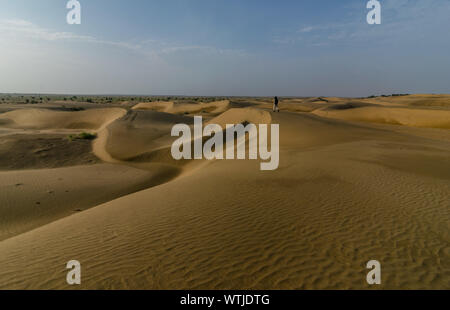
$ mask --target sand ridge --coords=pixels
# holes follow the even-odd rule
[[[163,102],[163,101],[139,103],[132,108],[134,110],[152,110],[164,112],[169,113],[181,114],[204,113],[212,113],[217,114],[226,111],[230,104],[229,100],[224,100],[208,103],[184,104],[176,104],[173,102]]]
[[[126,114],[126,110],[118,108],[106,108],[104,109],[93,109],[82,111],[71,112],[63,111],[56,111],[45,109],[19,109],[1,114],[0,115],[0,124],[2,127],[28,129],[86,129],[99,130],[110,123]]]
[[[352,107],[347,108],[338,105],[331,108],[327,108],[316,110],[312,113],[323,117],[334,118],[345,120],[380,123],[409,126],[414,127],[437,128],[441,128],[450,129],[450,110],[443,110],[411,109],[386,107],[386,108],[374,106]]]

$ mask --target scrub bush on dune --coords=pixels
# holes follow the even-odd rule
[[[77,135],[69,135],[68,138],[70,141],[77,140],[93,140],[97,138],[97,136],[98,135],[89,133],[83,132]]]

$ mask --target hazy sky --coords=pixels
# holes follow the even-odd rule
[[[387,93],[450,93],[450,0],[382,0],[382,25],[367,25],[367,0],[135,0],[79,0],[82,6],[82,25],[70,25],[66,23],[66,0],[0,0],[0,92],[98,94],[215,95],[302,96],[362,96]]]

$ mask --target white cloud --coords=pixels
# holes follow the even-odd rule
[[[89,43],[104,44],[136,50],[140,48],[140,46],[123,42],[103,40],[90,36],[76,34],[72,32],[63,32],[53,31],[39,26],[25,20],[15,19],[17,20],[0,20],[0,32],[4,37],[7,36],[15,38],[20,37],[26,39],[31,39],[43,41],[57,41],[61,40],[74,41],[79,41]]]
[[[186,51],[199,50],[211,53],[222,54],[227,54],[244,55],[246,54],[243,50],[223,49],[209,46],[195,45],[185,45],[178,43],[172,43],[150,39],[143,40],[137,44],[128,42],[104,40],[93,36],[81,35],[71,32],[62,32],[54,31],[44,28],[25,20],[17,19],[13,20],[0,20],[0,35],[3,37],[31,39],[41,41],[77,41],[87,43],[107,45],[132,50],[146,55],[157,56]]]
[[[59,40],[68,40],[73,39],[77,40],[92,41],[96,39],[89,36],[78,35],[73,33],[67,32],[53,32],[48,30],[44,28],[39,27],[33,23],[23,20],[2,20],[0,23],[0,31],[3,35],[16,36],[21,35],[25,37],[40,40],[52,41]]]
[[[306,27],[304,27],[298,31],[302,33],[307,33],[313,31],[314,29],[314,27],[310,26]]]

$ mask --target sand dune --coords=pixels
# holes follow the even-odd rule
[[[189,117],[154,111],[130,111],[126,116],[106,127],[103,131],[99,133],[99,139],[94,142],[94,152],[101,158],[105,160],[121,160],[125,161],[149,151],[164,147],[169,147],[174,139],[170,135],[173,124],[180,123],[193,124],[193,119]]]
[[[174,114],[152,111],[139,111],[131,111],[124,117],[111,124],[100,131],[98,137],[93,143],[93,150],[94,154],[105,162],[123,164],[138,168],[152,171],[156,169],[163,170],[172,177],[176,177],[188,170],[203,164],[197,160],[192,162],[183,160],[177,161],[172,158],[171,151],[171,145],[176,138],[171,136],[171,131],[173,124],[178,123],[193,124],[193,118]],[[161,183],[165,182],[169,179],[161,179]]]
[[[335,118],[346,120],[401,125],[416,127],[441,128],[450,129],[450,111],[446,110],[407,109],[403,108],[386,108],[374,106],[365,106],[361,107],[349,105],[339,105],[335,106],[313,111],[313,113],[322,117]]]
[[[44,109],[20,109],[0,114],[0,126],[10,128],[33,129],[87,129],[98,130],[115,120],[125,115],[126,114],[126,110],[118,108],[108,108],[104,109],[94,109],[83,111],[72,112],[56,111]]]
[[[226,111],[230,103],[228,100],[226,100],[208,103],[186,104],[176,104],[173,102],[148,102],[136,104],[133,108],[135,110],[151,110],[169,113],[181,114],[198,113],[220,113]]]
[[[416,95],[398,96],[372,99],[377,103],[384,102],[389,103],[395,105],[423,107],[450,107],[450,95],[441,95],[419,94],[414,94]]]
[[[147,162],[153,165],[157,163],[171,166],[180,167],[190,164],[189,166],[195,166],[195,162],[177,161],[172,158],[170,150],[173,142],[177,138],[171,136],[171,131],[173,124],[183,123],[184,124],[193,125],[193,118],[187,116],[163,112],[134,110],[129,112],[126,116],[108,126],[99,133],[99,137],[93,144],[94,153],[100,158],[105,161],[113,163],[125,163],[143,168]],[[241,109],[230,109],[220,115],[205,122],[205,125],[209,123],[219,124],[224,128],[226,124],[237,124],[245,122],[270,124],[271,120],[271,116],[268,112],[251,108],[245,108]]]
[[[163,112],[169,112],[173,107],[175,103],[174,102],[162,101],[157,101],[155,102],[148,102],[140,103],[134,106],[133,105],[133,110],[153,110]]]
[[[270,100],[237,101],[221,114],[207,113],[205,122],[221,124],[249,122],[280,124],[280,166],[278,170],[261,172],[258,161],[173,162],[167,152],[171,142],[170,129],[174,123],[192,124],[193,118],[180,112],[135,108],[102,128],[92,148],[102,160],[120,163],[56,169],[0,172],[2,234],[4,240],[0,242],[0,288],[51,289],[70,289],[65,282],[67,260],[78,259],[83,266],[81,289],[368,289],[365,264],[374,258],[382,263],[382,289],[450,289],[450,208],[448,196],[450,185],[450,132],[447,128],[445,107],[418,110],[403,98],[395,104],[396,98],[355,99],[337,98],[303,98],[282,104],[282,113],[270,113]],[[70,185],[72,196],[61,193]],[[41,200],[42,210],[31,204]]]
[[[220,115],[207,122],[206,124],[217,124],[224,128],[225,128],[227,124],[240,124],[246,122],[256,124],[270,124],[272,120],[271,116],[269,112],[253,108],[243,108],[239,109],[233,108],[228,110]]]
[[[152,186],[159,183],[162,179],[170,177],[166,170],[155,169],[151,172],[116,165],[100,164],[89,166],[80,166],[65,168],[16,171],[6,171],[0,172],[0,240],[16,235],[59,219],[90,208],[102,203]]]
[[[62,134],[58,133],[48,134],[33,133],[29,134],[25,131],[7,131],[4,135],[0,137],[0,170],[13,170],[34,169],[53,168],[68,167],[78,165],[87,165],[99,163],[101,161],[93,154],[90,140],[84,140],[80,139],[70,140],[67,134]]]

